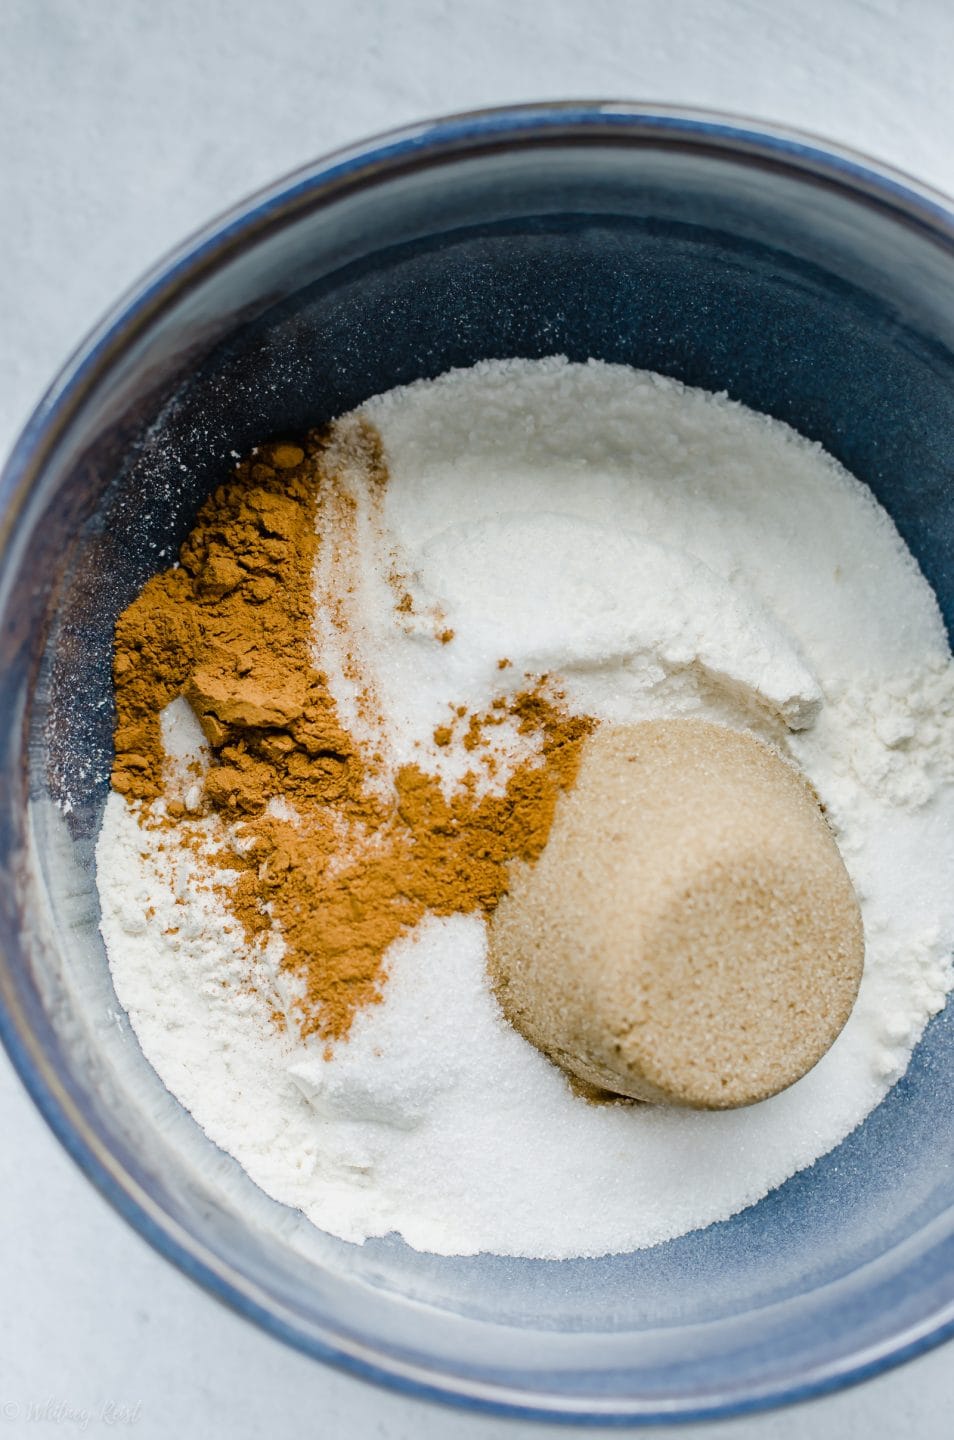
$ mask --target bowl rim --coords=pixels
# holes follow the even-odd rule
[[[697,107],[612,100],[566,100],[488,108],[449,115],[385,131],[299,167],[234,205],[184,240],[123,294],[62,365],[15,440],[0,477],[0,566],[32,487],[84,402],[121,354],[171,306],[232,255],[304,212],[329,204],[342,195],[457,156],[533,146],[610,143],[720,155],[789,174],[891,215],[897,222],[918,228],[954,254],[954,203],[935,189],[884,163],[797,129]],[[748,1395],[731,1394],[731,1386],[674,1402],[545,1395],[406,1362],[331,1326],[306,1331],[243,1275],[182,1230],[123,1168],[92,1128],[48,1061],[38,1036],[30,1029],[0,966],[0,1039],[32,1100],[64,1148],[113,1207],[153,1248],[209,1293],[280,1340],[344,1371],[408,1395],[505,1417],[606,1425],[658,1425],[743,1415],[824,1395],[875,1376],[935,1347],[954,1334],[954,1291],[949,1301],[883,1343],[827,1365],[800,1379],[775,1381]]]

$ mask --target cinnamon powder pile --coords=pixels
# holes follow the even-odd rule
[[[389,787],[368,784],[379,759],[363,753],[341,724],[324,675],[312,664],[313,582],[323,498],[335,492],[333,431],[310,433],[303,445],[275,444],[258,450],[208,499],[180,553],[180,565],[153,577],[117,622],[114,663],[116,715],[113,787],[140,808],[143,822],[175,828],[182,843],[197,844],[196,817],[218,816],[224,841],[213,863],[239,876],[222,889],[224,897],[252,942],[277,927],[285,943],[283,964],[302,980],[300,1029],[330,1042],[345,1037],[358,1008],[381,999],[386,951],[427,913],[492,912],[505,891],[511,860],[535,861],[547,841],[557,796],[575,777],[590,720],[566,715],[541,687],[495,701],[491,714],[467,717],[466,749],[478,750],[483,728],[509,713],[521,734],[535,739],[535,756],[514,766],[501,793],[489,793],[471,770],[448,796],[436,777],[413,763],[398,768]],[[191,703],[212,753],[198,808],[188,812],[169,787],[159,714],[180,695]],[[376,482],[387,483],[379,443],[368,426]]]

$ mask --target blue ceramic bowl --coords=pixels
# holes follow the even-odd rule
[[[14,1062],[49,1123],[92,1180],[163,1254],[241,1312],[310,1354],[409,1391],[506,1412],[623,1423],[727,1414],[819,1393],[873,1373],[940,1340],[954,1328],[954,1036],[948,1015],[932,1023],[906,1077],[866,1124],[833,1153],[737,1218],[639,1254],[567,1263],[420,1256],[394,1237],[357,1247],[326,1237],[262,1194],[201,1133],[144,1062],[112,991],[98,928],[91,862],[110,761],[110,637],[115,616],[186,535],[198,505],[237,452],[268,435],[293,433],[395,385],[492,356],[565,354],[646,366],[733,396],[819,440],[883,500],[936,590],[949,623],[954,612],[954,219],[948,202],[874,164],[803,138],[708,115],[622,104],[568,104],[476,114],[420,126],[334,156],[276,185],[199,235],[125,299],[64,368],[19,440],[2,482],[0,598],[0,912],[2,1032]]]

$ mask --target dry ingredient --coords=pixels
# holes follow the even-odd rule
[[[118,669],[126,735],[98,849],[102,921],[116,986],[149,1059],[207,1132],[266,1189],[335,1233],[356,1240],[395,1229],[420,1249],[564,1257],[644,1246],[733,1213],[836,1144],[884,1095],[949,986],[954,907],[947,878],[954,860],[954,687],[950,654],[934,598],[889,521],[863,486],[794,432],[718,397],[622,367],[554,360],[493,362],[382,396],[303,446],[264,449],[210,503],[177,571],[152,583],[177,598],[123,640],[155,670],[158,650],[178,649],[179,659],[139,694]],[[415,871],[418,830],[449,829],[439,849],[456,871],[455,834],[493,812],[495,834],[506,830],[514,784],[532,787],[523,821],[506,835],[506,856],[531,856],[545,838],[557,793],[572,777],[582,739],[593,720],[624,723],[687,714],[751,731],[800,763],[824,801],[863,909],[868,959],[856,1009],[829,1055],[790,1090],[748,1110],[708,1114],[589,1104],[501,1017],[486,975],[486,915],[498,897],[502,853],[488,857],[492,883],[459,885],[436,860]],[[401,915],[381,953],[378,923],[353,975],[343,949],[328,957],[333,986],[315,988],[305,908],[314,900],[351,924],[342,877],[353,864]]]
[[[363,755],[340,724],[323,674],[312,665],[312,578],[318,542],[314,516],[334,478],[326,473],[327,440],[315,433],[305,445],[275,444],[241,465],[205,504],[174,568],[152,578],[117,622],[114,667],[116,714],[113,789],[133,801],[144,802],[143,823],[174,831],[177,843],[203,843],[190,816],[224,821],[215,860],[229,872],[222,898],[250,941],[276,928],[284,944],[283,966],[301,980],[296,1029],[331,1042],[346,1036],[356,1009],[380,999],[383,961],[389,946],[425,916],[491,911],[506,888],[508,861],[534,862],[545,844],[558,791],[572,782],[588,718],[565,715],[538,687],[506,699],[487,715],[470,714],[464,747],[476,749],[484,726],[508,715],[521,734],[539,737],[539,754],[514,768],[500,794],[482,793],[473,772],[446,798],[437,779],[414,763],[397,768],[388,798],[369,788],[367,772],[381,763]],[[199,721],[209,752],[201,783],[187,802],[168,795],[161,712],[183,696]],[[374,486],[384,482],[372,431],[359,427],[362,460]],[[448,644],[453,632],[443,629],[437,639]]]
[[[752,735],[698,719],[669,718],[625,726],[604,724],[584,745],[577,781],[559,800],[547,845],[537,863],[512,862],[509,886],[489,924],[489,968],[503,1012],[522,1034],[602,1100],[619,1094],[644,1101],[719,1109],[756,1103],[797,1081],[828,1051],[847,1019],[859,988],[865,951],[860,909],[835,842],[810,786],[792,765]]]

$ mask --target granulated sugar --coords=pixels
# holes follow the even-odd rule
[[[119,794],[110,795],[97,855],[103,929],[117,990],[150,1061],[215,1142],[235,1156],[266,1191],[348,1240],[397,1231],[422,1250],[558,1257],[604,1254],[652,1244],[735,1213],[840,1142],[900,1077],[927,1019],[945,1003],[954,930],[954,671],[936,601],[889,519],[865,489],[820,449],[783,426],[728,401],[643,372],[553,360],[493,362],[375,398],[358,415],[379,429],[390,478],[383,493],[352,456],[348,418],[338,424],[340,503],[321,538],[316,583],[316,654],[348,731],[384,757],[384,771],[413,759],[452,788],[474,759],[461,740],[458,709],[477,714],[547,674],[573,712],[616,722],[689,714],[750,730],[780,747],[805,770],[825,805],[863,910],[866,968],[854,1014],[821,1064],[787,1091],[750,1109],[712,1113],[589,1104],[571,1091],[565,1077],[503,1020],[487,982],[485,920],[478,914],[428,919],[390,948],[383,1002],[363,1009],[329,1057],[271,1019],[282,985],[280,936],[252,956],[193,852],[170,846],[168,832],[145,829]],[[511,764],[522,738],[502,723],[487,753]],[[167,723],[168,743],[187,759],[194,739],[181,712]]]

